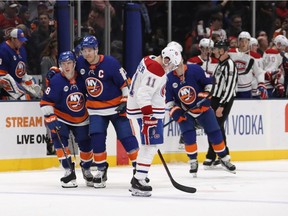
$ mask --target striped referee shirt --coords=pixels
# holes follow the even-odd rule
[[[215,84],[213,93],[213,97],[219,98],[220,100],[220,106],[225,104],[229,102],[231,98],[235,96],[236,94],[237,79],[238,75],[236,66],[233,60],[229,57],[228,58],[221,62],[219,60],[219,63],[215,70],[214,75],[216,84]]]

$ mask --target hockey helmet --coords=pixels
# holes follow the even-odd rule
[[[181,52],[183,51],[183,47],[182,47],[180,43],[179,45],[179,43],[175,41],[172,41],[168,43],[167,46],[168,47],[175,46],[173,47],[177,48],[178,51]]]
[[[277,46],[280,42],[280,46],[286,47],[288,45],[288,41],[286,37],[283,35],[279,35],[275,37],[273,42],[275,42],[273,43]]]
[[[91,48],[96,49],[98,46],[98,41],[95,36],[91,35],[88,35],[84,37],[82,42],[81,45],[81,49],[87,48]]]
[[[255,38],[251,37],[249,44],[250,46],[254,45],[258,45],[258,40]]]
[[[59,56],[58,61],[60,65],[62,62],[63,62],[71,60],[74,62],[75,62],[75,57],[74,53],[70,51],[65,51],[67,52],[62,52]]]
[[[202,39],[201,39],[199,43],[199,47],[209,48],[213,48],[214,47],[214,43],[212,39],[204,38]]]
[[[216,42],[214,46],[214,48],[219,48],[217,49],[223,48],[225,51],[228,50],[229,44],[228,44],[227,40],[220,40]]]
[[[161,53],[163,60],[163,64],[166,66],[170,65],[171,64],[172,64],[177,67],[181,62],[182,58],[181,54],[177,47],[175,46],[169,46],[168,48],[168,46],[164,48]],[[169,59],[169,61],[168,63],[164,63],[164,59],[167,58]]]
[[[251,37],[250,33],[246,31],[243,31],[239,34],[238,39],[239,40],[243,38],[245,38],[249,40],[251,39]]]

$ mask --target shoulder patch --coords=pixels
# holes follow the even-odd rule
[[[157,62],[149,58],[146,58],[145,60],[145,64],[147,68],[149,71],[150,72],[160,77],[164,76],[165,74],[165,72],[161,65]]]

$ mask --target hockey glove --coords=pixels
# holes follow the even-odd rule
[[[170,117],[172,117],[175,121],[179,123],[180,122],[187,120],[187,117],[186,119],[185,114],[183,110],[178,106],[174,106],[174,108],[173,106],[169,113]]]
[[[197,106],[198,107],[202,107],[202,106],[206,107],[210,107],[211,101],[211,97],[212,97],[209,92],[199,92],[198,94],[198,98],[202,100],[198,101]]]
[[[123,97],[120,101],[121,102],[119,106],[114,110],[117,111],[120,116],[126,116],[126,111],[127,101],[127,97]]]
[[[45,118],[45,122],[49,129],[53,132],[55,132],[55,130],[59,130],[61,127],[60,123],[57,119],[57,116],[54,114],[49,115],[44,116]]]
[[[259,83],[258,86],[257,90],[258,90],[260,97],[260,99],[267,99],[268,97],[268,95],[266,87],[264,83]]]
[[[50,82],[50,81],[55,74],[61,72],[61,70],[57,67],[54,66],[50,68],[46,75],[46,80],[45,78],[46,84],[46,86],[49,86]]]
[[[157,127],[158,120],[150,115],[144,115],[142,119],[142,128],[141,133],[145,135],[149,136],[150,132],[149,134],[150,129]]]
[[[142,128],[141,133],[147,136],[149,136],[149,132],[151,128],[157,127],[158,121],[157,119],[153,117],[153,110],[151,105],[147,105],[147,106],[141,108],[141,112],[143,113],[142,124]]]
[[[284,88],[283,84],[278,84],[276,87],[276,92],[277,96],[281,98],[282,97],[284,97],[285,88]]]
[[[277,78],[280,73],[280,70],[277,70],[273,71],[267,71],[265,74],[265,80],[270,81],[271,81],[276,78]]]

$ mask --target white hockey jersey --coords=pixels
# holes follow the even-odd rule
[[[167,78],[166,74],[164,70],[160,64],[154,60],[157,57],[151,55],[143,58],[139,64],[137,70],[133,76],[129,94],[128,93],[127,108],[127,117],[131,119],[134,118],[142,118],[143,116],[141,108],[151,105],[153,112],[153,117],[159,119],[163,119],[165,115],[165,90]]]
[[[275,84],[280,84],[278,83],[284,84],[284,70],[282,65],[283,59],[283,58],[278,50],[270,48],[265,51],[263,57],[263,61],[264,71],[266,72],[270,72],[272,73],[279,70],[279,74],[274,74],[272,80],[265,80],[265,84],[268,90],[269,89],[273,89],[275,86]]]
[[[218,64],[218,60],[215,58],[213,58],[209,57],[208,63],[208,67],[207,65],[207,61],[202,59],[201,56],[202,55],[200,55],[192,57],[187,60],[187,64],[197,64],[205,71],[206,77],[213,76],[215,70]]]
[[[252,85],[253,77],[254,75],[257,81],[257,84],[262,83],[264,83],[264,73],[263,69],[258,66],[259,60],[259,58],[261,58],[260,54],[256,53],[252,51],[248,52],[241,52],[236,48],[230,48],[228,52],[231,58],[236,64],[236,66],[238,70],[238,79],[237,92],[241,92],[250,91],[252,90]],[[254,63],[253,64],[251,68],[248,68],[250,60]]]

